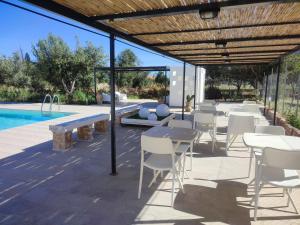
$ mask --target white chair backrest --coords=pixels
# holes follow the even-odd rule
[[[229,118],[228,125],[227,134],[234,135],[241,135],[247,132],[252,133],[255,131],[255,127],[254,118],[253,116],[244,116],[234,115],[230,115]]]
[[[155,137],[151,137],[143,135],[141,137],[141,146],[142,150],[148,152],[156,154],[174,154],[174,151],[172,141],[170,138]]]
[[[201,111],[214,112],[218,111],[217,110],[215,105],[204,105],[200,106],[198,110]]]
[[[192,127],[196,128],[198,124],[199,125],[213,125],[215,122],[215,117],[213,113],[209,113],[198,111],[196,111],[194,115],[194,121],[193,125],[195,125]]]
[[[264,148],[263,153],[263,155],[262,164],[266,166],[278,168],[282,169],[299,170],[300,170],[300,148],[299,146],[299,150],[292,150],[294,151],[289,150],[285,150],[270,148]]]
[[[168,127],[175,128],[173,127],[185,128],[192,129],[192,122],[188,120],[170,120],[168,124]]]
[[[244,108],[246,112],[257,113],[261,113],[259,109],[259,106],[254,104],[247,104],[243,105],[243,107]]]
[[[276,126],[268,125],[266,126],[256,126],[255,129],[255,133],[262,133],[276,135],[285,135],[285,129],[283,127],[279,126]]]
[[[234,112],[246,112],[246,109],[242,107],[233,107],[229,109],[231,110],[229,111]]]
[[[257,104],[256,101],[245,100],[244,102],[243,100],[243,104]]]
[[[215,105],[216,103],[216,101],[212,99],[206,99],[202,102],[205,103],[209,103]]]

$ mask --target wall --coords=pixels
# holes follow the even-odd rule
[[[170,106],[175,106],[180,107],[182,106],[183,82],[183,67],[171,67],[170,76]],[[197,69],[196,96],[196,102],[202,102],[204,98],[205,88],[205,76],[206,70],[203,68],[198,67]],[[187,95],[193,95],[194,93],[195,77],[195,67],[187,64],[186,69],[185,90],[185,100]]]

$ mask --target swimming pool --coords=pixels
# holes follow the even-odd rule
[[[41,111],[29,110],[4,109],[0,109],[0,130],[3,130],[15,127],[17,127],[34,123],[44,121],[50,120],[62,117],[68,116],[74,114],[74,113],[57,112],[53,112],[50,114],[41,113]]]

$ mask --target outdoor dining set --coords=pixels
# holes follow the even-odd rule
[[[254,178],[248,185],[254,185],[254,195],[249,204],[254,204],[254,221],[257,217],[258,202],[261,190],[266,184],[284,189],[283,194],[288,196],[288,205],[291,203],[296,213],[298,212],[294,203],[291,197],[291,193],[294,188],[300,187],[300,179],[297,170],[300,170],[300,137],[286,136],[284,128],[280,126],[270,125],[262,125],[261,120],[264,118],[260,110],[260,106],[253,101],[245,101],[241,104],[231,108],[228,112],[222,112],[217,110],[217,103],[211,100],[207,101],[206,100],[202,103],[198,103],[192,113],[193,120],[171,120],[168,124],[168,126],[154,127],[142,133],[141,138],[141,158],[140,175],[138,193],[138,198],[142,197],[141,196],[144,166],[153,170],[153,177],[148,187],[149,187],[156,181],[157,177],[165,171],[169,171],[172,176],[171,206],[173,207],[174,203],[175,184],[178,182],[180,189],[184,194],[184,178],[187,174],[187,170],[192,170],[194,144],[198,144],[204,133],[208,134],[211,139],[212,153],[214,153],[217,143],[217,118],[220,114],[225,115],[228,119],[225,150],[226,155],[238,137],[242,137],[242,141],[249,152],[250,156],[249,165],[249,178],[251,174],[251,166],[254,159],[255,167]],[[189,164],[186,168],[186,156],[189,156]]]

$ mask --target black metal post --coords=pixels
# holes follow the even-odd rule
[[[96,84],[97,86],[96,79],[96,70],[94,67],[94,89],[95,101],[97,104],[97,91]]]
[[[267,99],[268,85],[268,80],[269,76],[268,73],[266,77],[265,75],[266,81],[265,86],[265,90],[264,105],[264,116],[266,113],[266,105]]]
[[[185,95],[185,82],[186,68],[186,64],[184,61],[183,68],[183,82],[182,97],[182,120],[184,120],[184,111]]]
[[[112,34],[110,34],[110,85],[111,105],[111,175],[117,175],[116,166],[116,150],[115,131],[115,36]]]
[[[278,64],[277,78],[276,82],[276,86],[275,101],[274,114],[273,121],[273,125],[276,125],[276,121],[277,105],[278,100],[279,86],[280,71],[281,67],[281,59],[279,59]]]
[[[196,90],[197,84],[196,86],[197,80],[197,66],[195,66],[195,70],[194,85],[194,108],[195,110],[196,102]]]
[[[164,92],[165,94],[164,99],[164,103],[167,104],[167,72],[166,70],[164,76],[165,74],[165,83],[164,84],[165,88]]]

